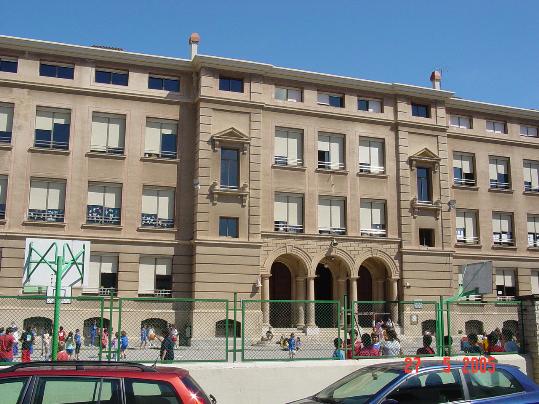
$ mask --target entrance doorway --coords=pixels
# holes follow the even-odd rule
[[[270,300],[291,300],[292,284],[290,271],[286,265],[279,262],[274,262],[271,268],[270,287]],[[287,328],[292,327],[292,304],[289,302],[270,302],[270,325],[275,328]]]
[[[319,263],[316,270],[315,287],[315,300],[333,300],[333,277],[331,272],[327,266]],[[320,303],[315,305],[315,322],[318,327],[323,328],[329,328],[335,326],[335,308],[333,304],[326,304]]]
[[[357,291],[358,301],[373,301],[373,286],[372,277],[370,272],[365,266],[361,266],[358,272],[359,278],[357,284]]]

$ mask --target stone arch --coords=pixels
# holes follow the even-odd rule
[[[373,249],[363,253],[357,260],[358,265],[354,267],[354,276],[357,276],[359,269],[367,259],[372,258],[377,259],[383,263],[388,273],[387,274],[388,278],[393,279],[399,279],[400,277],[399,269],[396,262],[390,255],[383,251],[378,249]]]
[[[349,276],[354,270],[355,266],[355,262],[353,258],[349,253],[344,250],[337,248],[331,248],[325,252],[321,252],[314,256],[311,262],[309,267],[308,276],[315,276],[317,267],[320,262],[323,258],[332,256],[340,258],[347,266],[347,272]]]
[[[272,264],[282,255],[288,255],[293,256],[301,262],[307,272],[311,266],[311,259],[308,253],[302,249],[298,247],[290,245],[284,245],[274,250],[267,256],[261,269],[261,273],[270,276]]]

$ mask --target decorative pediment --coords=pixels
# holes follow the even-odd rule
[[[429,149],[428,148],[424,148],[413,155],[409,156],[409,160],[412,170],[416,168],[417,162],[424,163],[428,164],[433,166],[435,172],[439,169],[440,157]]]
[[[250,143],[250,138],[245,134],[234,127],[230,127],[230,128],[215,134],[211,138],[215,152],[219,149],[223,143],[227,144],[231,144],[242,145],[242,152],[245,154]]]

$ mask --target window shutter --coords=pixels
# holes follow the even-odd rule
[[[475,223],[476,217],[475,213],[470,212],[466,212],[465,219],[465,225],[467,237],[476,237],[476,225]]]
[[[381,170],[384,166],[383,149],[383,143],[375,141],[371,141],[370,145],[371,149],[371,156],[372,164],[377,165],[379,169],[373,171],[377,172]]]
[[[145,136],[145,153],[159,154],[160,152],[161,124],[158,122],[150,120],[147,120]]]
[[[1,106],[0,104],[0,131],[11,132],[12,130],[13,108],[11,107],[5,106]]]
[[[45,210],[47,206],[47,201],[48,185],[46,182],[38,181],[32,181],[31,184],[30,196],[29,209]]]
[[[473,169],[472,156],[468,155],[461,155],[462,159],[462,167],[463,173],[472,173],[473,171]]]
[[[275,89],[275,99],[282,100],[286,100],[286,92],[287,92],[285,88],[277,87]]]
[[[7,178],[2,176],[0,176],[0,204],[6,204],[7,192]]]
[[[150,188],[143,188],[142,205],[142,213],[149,214],[157,214],[158,192],[156,189]]]
[[[107,144],[108,118],[98,114],[94,114],[92,120],[91,148],[93,150],[103,150],[106,148]]]
[[[489,162],[489,176],[490,180],[498,181],[497,180],[497,163],[496,159],[490,159]]]
[[[533,216],[528,216],[527,221],[527,232],[530,233],[536,233],[535,221],[535,217]]]
[[[499,286],[504,286],[504,273],[503,269],[497,269],[496,272],[496,285]]]
[[[53,115],[53,124],[69,124],[70,122],[70,113],[68,112],[54,112]]]
[[[381,111],[381,101],[377,100],[369,100],[369,112],[380,113]]]
[[[500,225],[502,233],[503,232],[509,232],[511,228],[510,217],[509,215],[501,215]]]
[[[330,151],[330,136],[328,135],[319,135],[318,140],[318,150],[321,151]]]
[[[173,208],[174,194],[172,190],[159,190],[158,195],[158,218],[170,220],[174,218]]]
[[[285,222],[287,222],[288,218],[287,211],[287,198],[285,195],[277,194],[275,195],[274,208],[274,221]]]
[[[88,188],[88,205],[95,205],[104,206],[104,188],[103,186],[95,185],[90,185]]]
[[[373,228],[372,225],[371,202],[369,201],[361,201],[360,208],[360,229],[364,230],[368,230]]]
[[[532,271],[531,274],[531,293],[534,294],[539,294],[539,272],[537,271]]]
[[[284,156],[288,157],[287,142],[288,142],[287,137],[287,132],[284,130],[277,129],[279,130],[276,130],[275,139],[275,156]]]
[[[507,161],[505,160],[499,159],[497,162],[497,166],[498,174],[507,174]]]
[[[531,167],[530,172],[532,188],[536,190],[539,189],[539,164],[532,164]]]
[[[101,264],[101,256],[91,255],[89,268],[85,269],[84,274],[83,290],[86,292],[95,293],[99,291],[100,282]]]
[[[454,115],[451,115],[450,118],[450,126],[459,127],[459,117]]]
[[[47,130],[52,131],[53,125],[53,113],[49,111],[45,110],[37,110],[36,113],[36,129],[43,130]]]
[[[331,201],[331,227],[336,228],[344,228],[344,200],[339,200],[335,199]]]
[[[111,117],[109,121],[108,142],[108,146],[110,147],[123,149],[124,145],[125,127],[125,119],[117,117]]]
[[[175,135],[177,132],[177,124],[172,122],[162,122],[161,125],[161,133],[164,134],[171,135]]]
[[[318,103],[323,104],[329,105],[329,94],[323,93],[318,93],[317,98]]]
[[[371,164],[370,155],[370,143],[368,139],[360,139],[359,149],[359,153],[360,163],[362,164],[369,165]]]
[[[289,224],[303,226],[303,198],[299,196],[289,196],[289,204],[288,208],[289,212]]]
[[[115,186],[108,186],[106,187],[105,188],[105,197],[104,202],[105,202],[104,206],[108,208],[120,208],[121,206],[121,187]]]
[[[293,89],[288,89],[288,101],[292,101],[301,102],[301,90]]]
[[[326,198],[319,198],[318,215],[318,228],[329,229],[331,224],[331,203],[330,199]]]
[[[139,267],[139,289],[138,287],[139,294],[153,294],[155,287],[155,258],[151,257],[141,257]]]
[[[515,271],[506,269],[505,271],[504,269],[504,285],[507,287],[514,287],[516,286],[515,275]]]
[[[344,162],[343,149],[343,143],[344,139],[340,136],[331,136],[330,153],[330,157],[332,165],[332,168],[340,168]]]
[[[158,275],[171,275],[172,273],[172,260],[169,258],[158,258],[156,259],[156,263],[155,274]]]
[[[65,184],[57,182],[49,182],[48,201],[48,209],[57,209],[64,210],[65,190]]]
[[[110,255],[106,255],[101,257],[101,273],[117,273],[118,271],[118,256]]]
[[[289,131],[287,140],[288,146],[287,145],[289,163],[296,164],[297,159],[300,158],[301,160],[302,152],[302,146],[301,141],[302,137],[300,132],[295,131]]]
[[[493,217],[492,221],[493,233],[500,233],[501,231],[501,223],[500,214],[494,214]]]
[[[465,213],[461,211],[457,211],[456,216],[456,228],[459,229],[465,228]]]
[[[385,203],[383,202],[373,202],[372,205],[373,214],[372,217],[372,221],[373,225],[384,225],[385,223]]]

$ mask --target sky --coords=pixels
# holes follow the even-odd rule
[[[535,0],[429,0],[367,0],[189,0],[47,0],[0,0],[0,34],[83,45],[99,44],[120,47],[128,51],[187,58],[189,54],[188,38],[191,32],[198,32],[201,37],[199,53],[268,63],[280,66],[380,81],[430,86],[429,75],[434,68],[442,69],[442,88],[456,93],[458,97],[511,106],[539,109],[539,32],[537,25],[539,14],[539,1]]]

